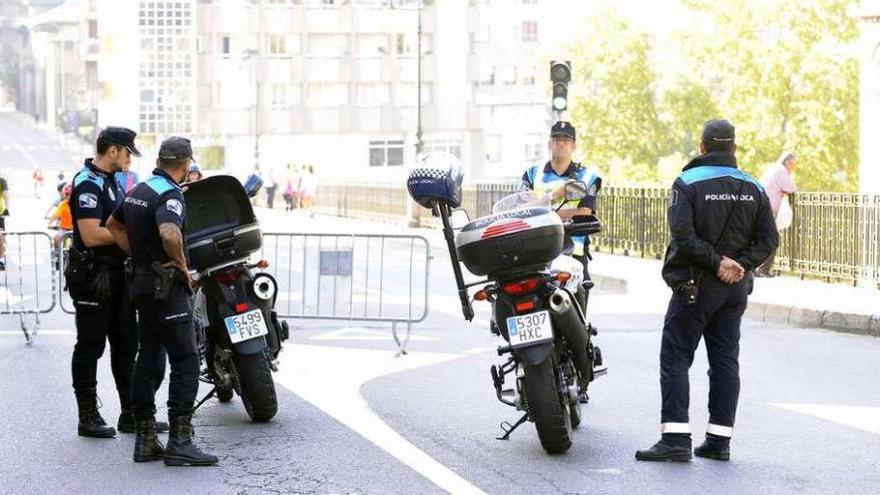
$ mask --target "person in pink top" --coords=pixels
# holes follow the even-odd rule
[[[779,160],[768,168],[760,181],[764,187],[769,198],[774,217],[777,217],[782,206],[785,196],[796,193],[797,189],[792,176],[794,170],[796,165],[796,158],[793,152],[783,152]],[[766,262],[756,270],[755,275],[759,277],[774,277],[771,271],[775,255],[775,250]]]

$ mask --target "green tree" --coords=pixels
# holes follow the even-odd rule
[[[607,181],[657,182],[657,160],[671,150],[668,130],[660,118],[656,102],[656,75],[651,64],[652,38],[610,11],[595,18],[586,32],[591,34],[577,45],[573,54],[574,68],[571,104],[571,118],[582,137],[581,151],[586,162],[597,165],[604,173]]]
[[[715,102],[715,116],[727,117],[736,125],[740,160],[746,170],[758,173],[766,163],[776,160],[783,150],[793,150],[799,157],[798,181],[802,190],[851,191],[857,189],[858,147],[858,64],[852,47],[858,36],[856,20],[847,10],[853,2],[842,0],[821,0],[814,2],[799,2],[795,0],[730,0],[720,3],[709,0],[686,0],[690,8],[703,14],[702,28],[681,37],[684,56],[693,62],[694,74]],[[674,116],[681,113],[680,107],[671,101]]]

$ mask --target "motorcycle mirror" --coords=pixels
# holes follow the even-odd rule
[[[260,176],[255,174],[251,174],[245,181],[244,188],[249,198],[255,197],[261,188],[263,184],[263,180]]]
[[[568,201],[574,201],[584,199],[587,195],[587,188],[586,184],[582,181],[572,181],[565,184],[565,199]]]
[[[462,209],[456,209],[451,212],[450,218],[450,223],[454,231],[455,230],[461,230],[470,220],[468,213]]]

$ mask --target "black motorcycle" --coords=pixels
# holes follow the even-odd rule
[[[475,300],[488,301],[494,306],[490,331],[507,342],[496,351],[507,360],[490,368],[498,400],[525,413],[515,424],[503,423],[504,435],[498,439],[506,440],[515,429],[526,421],[534,421],[541,444],[548,453],[563,453],[572,445],[572,430],[581,423],[581,403],[588,401],[586,385],[605,372],[600,349],[591,342],[597,331],[586,320],[586,313],[576,297],[578,289],[589,290],[593,283],[583,280],[583,266],[577,261],[563,253],[565,235],[589,235],[601,231],[601,221],[591,216],[564,223],[546,200],[531,193],[519,193],[496,203],[493,214],[467,222],[456,236],[452,217],[464,210],[452,210],[460,204],[460,181],[455,172],[434,167],[414,168],[408,182],[410,193],[421,205],[430,207],[442,220],[464,315],[467,320],[474,318],[468,288],[482,286],[474,295]],[[586,194],[586,186],[580,181],[566,185],[566,202],[582,199]],[[459,261],[474,274],[488,278],[471,284],[464,284]]]
[[[279,321],[274,308],[278,290],[276,281],[270,274],[254,271],[267,266],[267,262],[249,263],[249,256],[261,248],[262,236],[249,199],[259,191],[259,182],[249,182],[246,189],[235,177],[221,175],[211,177],[189,184],[185,192],[187,212],[187,248],[190,264],[197,272],[198,289],[194,296],[194,309],[201,363],[201,380],[214,386],[211,392],[198,403],[197,407],[215,394],[221,402],[229,402],[235,393],[241,397],[250,418],[256,422],[267,422],[276,414],[278,405],[272,371],[277,371],[277,359],[284,341],[290,337],[287,322]]]

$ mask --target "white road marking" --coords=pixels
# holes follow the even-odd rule
[[[311,337],[310,340],[343,340],[366,341],[389,341],[393,339],[390,329],[386,331],[371,330],[361,327],[347,327]],[[409,341],[424,341],[439,342],[440,339],[432,337],[411,335]]]
[[[406,440],[378,417],[360,394],[360,387],[368,381],[381,376],[454,360],[461,356],[450,354],[413,352],[402,358],[395,358],[391,352],[293,344],[286,348],[279,371],[275,376],[276,382],[300,396],[417,472],[447,492],[457,494],[484,494],[481,490]],[[346,367],[340,367],[338,363],[345,363]]]
[[[496,350],[495,349],[482,347],[483,348],[474,348],[462,351],[461,350],[461,354],[472,355],[477,355],[490,352],[495,352]]]
[[[875,434],[880,435],[880,407],[854,406],[846,406],[818,404],[776,403],[770,405],[832,422]]]

